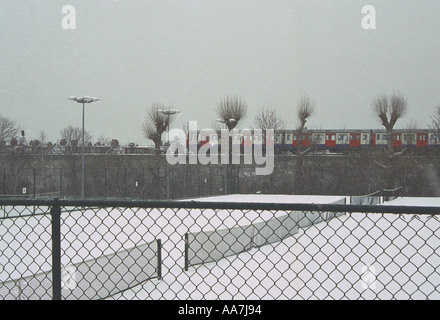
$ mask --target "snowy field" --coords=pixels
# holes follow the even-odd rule
[[[438,219],[426,216],[398,215],[360,214],[353,213],[303,229],[297,234],[284,240],[206,264],[192,267],[185,273],[178,264],[169,268],[162,280],[149,281],[123,293],[112,297],[118,299],[427,299],[440,299],[440,259],[438,255],[438,249],[440,245],[440,223]],[[202,201],[216,201],[269,202],[274,201],[309,203],[329,203],[331,199],[327,197],[305,197],[252,195],[248,196],[231,195],[222,197],[203,198]],[[421,198],[405,198],[388,202],[387,205],[411,205],[440,206],[440,198],[431,199]],[[164,258],[164,264],[173,260]]]
[[[427,216],[366,214],[355,213],[343,216],[303,229],[289,238],[213,262],[193,267],[184,272],[184,242],[183,235],[187,232],[231,227],[235,224],[245,225],[258,219],[269,219],[274,213],[263,212],[257,215],[254,211],[197,209],[189,210],[153,209],[149,210],[137,209],[123,211],[119,208],[104,210],[88,210],[82,213],[62,213],[63,254],[62,263],[65,267],[72,263],[140,245],[158,238],[162,240],[162,279],[147,281],[129,290],[111,297],[117,299],[239,299],[408,299],[440,299],[440,259],[438,254],[440,243],[440,219]],[[10,227],[7,220],[0,223],[2,238],[0,242],[0,281],[26,274],[34,272],[33,268],[50,270],[50,235],[44,230],[50,230],[50,220],[46,217],[33,218],[33,220],[18,219]],[[218,197],[200,198],[200,201],[303,203],[330,203],[345,197],[268,195],[231,195]],[[384,204],[395,205],[440,206],[440,198],[400,198]],[[35,226],[42,234],[27,234]],[[25,250],[19,248],[20,238],[25,239]],[[26,255],[27,247],[31,250],[31,256]]]

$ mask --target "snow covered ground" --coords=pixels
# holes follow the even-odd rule
[[[63,265],[128,248],[159,238],[163,243],[162,258],[162,280],[149,280],[112,298],[119,299],[343,299],[388,299],[392,298],[403,299],[440,299],[440,259],[438,254],[440,243],[440,222],[438,218],[428,216],[365,214],[355,213],[343,216],[303,229],[289,238],[216,261],[193,267],[184,272],[184,241],[183,236],[186,232],[229,227],[237,223],[245,224],[253,220],[256,213],[251,211],[244,213],[238,210],[202,210],[140,209],[123,211],[115,207],[109,212],[105,210],[88,210],[80,215],[62,213],[62,232],[69,245],[63,242]],[[50,247],[46,249],[51,234],[26,234],[29,224],[42,232],[50,228],[50,219],[39,217],[41,221],[21,219],[13,222],[4,220],[0,226],[3,231],[8,230],[7,238],[2,236],[2,246],[9,242],[8,248],[0,248],[3,254],[0,258],[0,281],[9,278],[10,270],[18,260],[20,268],[14,270],[14,276],[32,272],[37,258],[42,259],[44,268],[50,270]],[[199,198],[200,201],[311,203],[330,203],[345,197],[268,195],[230,195],[221,197]],[[440,206],[440,198],[399,198],[384,204],[393,205]],[[26,255],[26,250],[18,249],[20,237],[25,239],[25,243],[32,253],[30,257]],[[37,248],[31,249],[33,243]]]
[[[407,206],[425,206],[440,207],[440,198],[417,197],[403,197],[401,198],[397,198],[391,201],[383,203],[383,205],[388,205]]]
[[[147,281],[133,289],[112,297],[118,299],[377,299],[440,299],[440,259],[438,254],[440,231],[440,223],[437,217],[404,215],[357,214],[353,213],[302,230],[297,234],[282,241],[257,248],[213,262],[189,268],[187,272],[183,271],[180,264],[174,264],[164,275],[162,280]],[[254,195],[250,196],[232,195],[223,197],[203,198],[202,201],[233,201],[252,202],[257,200],[261,202],[270,201],[303,202],[324,203],[331,199],[305,197],[279,196]],[[440,199],[410,198],[394,200],[387,205],[413,205],[440,206]],[[164,260],[164,264],[175,261],[169,258]]]

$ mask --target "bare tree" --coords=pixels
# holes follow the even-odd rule
[[[47,136],[44,130],[40,130],[39,135],[38,141],[42,144],[40,145],[45,145],[47,142]]]
[[[306,124],[310,117],[312,117],[316,112],[316,102],[312,99],[311,99],[309,95],[304,95],[299,99],[297,106],[297,112],[298,124],[297,128],[298,140],[298,145],[297,149],[299,155],[302,149],[303,133],[306,128]]]
[[[436,131],[436,134],[437,144],[440,140],[440,106],[437,106],[432,116],[432,123],[431,127]]]
[[[228,129],[230,131],[235,128],[240,121],[246,117],[247,113],[247,102],[243,99],[237,96],[233,97],[227,96],[229,97],[222,98],[216,109],[217,114],[222,122],[224,122]]]
[[[2,141],[6,142],[12,138],[16,138],[20,130],[20,128],[16,121],[0,115],[0,141]]]
[[[111,146],[112,142],[112,139],[104,136],[102,134],[98,139],[96,143],[97,145],[106,146]]]
[[[393,129],[397,121],[401,118],[405,116],[408,111],[408,104],[406,99],[403,95],[394,93],[391,97],[385,95],[381,95],[377,97],[373,100],[372,108],[374,114],[385,128],[387,135],[387,147],[388,153],[393,154]]]
[[[79,145],[80,142],[82,142],[82,129],[79,127],[74,127],[70,125],[69,126],[62,130],[60,134],[61,134],[61,138],[63,141],[64,139],[67,146],[71,146],[74,144]],[[84,141],[85,145],[88,145],[92,140],[92,136],[89,131],[85,131],[84,134]]]
[[[266,108],[264,107],[263,109],[259,111],[258,115],[254,117],[254,123],[257,128],[264,130],[273,129],[274,131],[281,130],[285,129],[286,125],[286,121],[281,117],[278,115],[275,108],[273,109]]]
[[[297,105],[297,117],[299,122],[298,126],[298,130],[304,131],[305,127],[305,126],[310,117],[311,117],[315,114],[316,110],[316,105],[315,101],[311,99],[308,95],[303,95],[305,96],[302,96]]]
[[[144,122],[142,128],[145,137],[153,141],[155,145],[155,149],[157,153],[160,153],[160,148],[162,145],[162,141],[161,136],[167,129],[169,125],[173,120],[173,115],[166,115],[160,112],[159,109],[167,109],[165,106],[159,103],[153,103],[147,113],[147,117]]]

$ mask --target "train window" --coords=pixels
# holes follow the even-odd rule
[[[362,140],[364,141],[368,139],[367,136],[367,134],[362,134]]]
[[[295,134],[293,137],[294,142],[295,141],[297,140],[297,136]]]

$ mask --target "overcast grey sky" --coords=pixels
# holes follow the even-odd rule
[[[101,136],[118,139],[123,145],[131,141],[146,145],[141,128],[147,110],[153,102],[161,102],[182,111],[174,125],[181,128],[189,120],[197,120],[200,128],[210,127],[216,116],[214,110],[221,97],[237,94],[248,101],[249,114],[241,127],[253,127],[253,118],[262,107],[276,107],[292,129],[296,125],[295,106],[301,95],[307,93],[317,101],[317,113],[308,128],[380,128],[371,111],[371,101],[377,94],[399,92],[408,98],[410,113],[398,126],[405,127],[412,121],[422,128],[427,127],[435,107],[440,104],[440,1],[436,0],[296,0],[119,0],[60,1],[2,0],[0,4],[0,114],[18,121],[30,139],[38,138],[40,130],[44,130],[51,141],[55,142],[60,136],[59,132],[68,125],[81,126],[81,106],[67,99],[70,95],[90,95],[99,97],[101,102],[86,106],[86,129],[91,132],[95,140]],[[373,5],[376,10],[376,30],[364,30],[361,25],[364,15],[361,11],[364,5]],[[72,5],[76,10],[76,30],[63,30],[61,22],[66,15],[61,12],[64,5]]]

